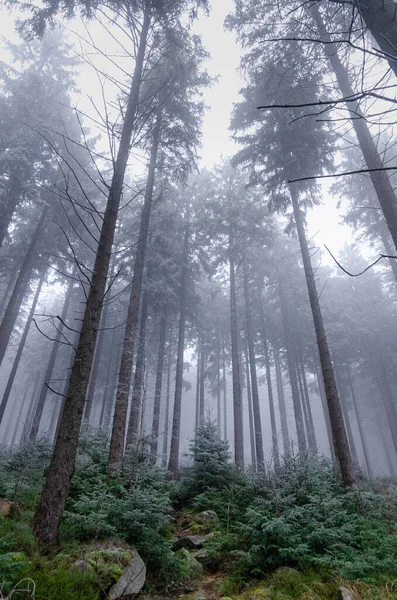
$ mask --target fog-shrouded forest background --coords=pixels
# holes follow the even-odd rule
[[[216,72],[202,37],[208,36],[208,27],[216,40],[220,9],[213,21],[208,0],[110,0],[109,2],[46,0],[28,5],[12,0],[1,7],[7,22],[0,63],[0,446],[3,461],[46,447],[39,489],[32,501],[32,528],[41,549],[54,548],[58,543],[65,511],[68,516],[76,484],[72,483],[84,440],[96,440],[103,465],[103,485],[110,490],[124,477],[133,490],[140,463],[159,467],[165,478],[176,483],[199,460],[188,451],[206,430],[215,446],[227,442],[235,472],[275,477],[291,460],[326,461],[347,494],[364,485],[381,485],[397,476],[397,194],[396,185],[397,6],[393,0],[234,1],[222,13],[226,33],[218,31],[219,43],[232,43],[240,64],[229,64],[223,54],[225,71],[238,67],[225,87],[223,73]],[[217,94],[219,120],[222,114],[222,95],[236,82],[225,146],[211,165],[212,149],[207,132],[218,129],[211,100]],[[335,219],[325,247],[317,231]],[[232,101],[224,96],[227,113]]]

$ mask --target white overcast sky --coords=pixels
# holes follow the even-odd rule
[[[209,89],[205,91],[204,99],[209,108],[204,118],[203,131],[203,144],[201,152],[201,165],[210,168],[224,157],[231,156],[237,147],[230,138],[229,125],[230,114],[234,103],[239,100],[239,90],[243,83],[238,71],[240,50],[233,33],[224,30],[223,25],[224,18],[233,8],[233,0],[223,0],[212,3],[212,9],[209,17],[201,16],[194,27],[196,33],[202,36],[204,46],[212,57],[206,66],[210,74],[219,77],[218,81]],[[336,208],[336,200],[325,194],[324,205],[313,210],[309,217],[309,235],[314,236],[314,243],[322,248],[325,243],[337,253],[347,241],[351,241],[352,235],[350,230],[341,224],[341,211]],[[86,110],[89,105],[88,96],[98,94],[99,87],[91,70],[87,67],[82,69],[78,82],[81,92],[76,102],[80,109]],[[17,38],[13,32],[14,17],[3,8],[0,11],[0,31],[3,37],[15,41]],[[98,29],[97,36],[104,51],[114,52],[110,38],[105,39],[104,33]],[[85,37],[85,30],[81,24],[75,22],[70,26],[81,35]],[[7,60],[8,56],[3,43],[1,60]],[[95,32],[96,28],[91,23],[90,28]]]

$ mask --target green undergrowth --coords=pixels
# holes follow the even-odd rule
[[[8,517],[0,517],[0,569],[3,597],[21,579],[31,578],[36,584],[36,598],[99,600],[122,572],[124,552],[135,546],[147,565],[148,576],[146,589],[152,593],[175,598],[199,588],[202,582],[195,581],[186,554],[172,552],[172,543],[178,528],[195,535],[209,535],[200,558],[206,576],[217,583],[206,599],[226,597],[243,599],[272,600],[335,598],[341,581],[354,588],[357,599],[383,600],[396,598],[397,564],[397,497],[395,483],[382,481],[372,485],[362,479],[356,488],[348,492],[344,490],[331,462],[325,458],[313,456],[298,456],[286,459],[278,472],[240,473],[231,463],[227,444],[219,437],[216,427],[209,423],[200,429],[191,445],[192,467],[183,471],[177,484],[169,482],[166,472],[155,466],[143,447],[138,454],[133,448],[126,458],[122,474],[109,485],[106,480],[107,439],[101,435],[84,432],[79,447],[76,470],[62,524],[62,551],[47,557],[40,556],[30,524],[40,493],[51,450],[44,442],[31,443],[15,451],[0,453],[0,497],[16,503]],[[93,559],[93,552],[106,551],[106,547],[117,547],[120,557],[97,561]],[[199,517],[202,511],[210,511],[208,520]],[[75,565],[87,560],[92,569]],[[32,597],[20,592],[12,598]]]

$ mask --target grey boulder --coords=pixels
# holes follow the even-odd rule
[[[142,559],[136,550],[133,550],[131,559],[128,565],[123,570],[122,574],[118,580],[117,583],[112,586],[109,592],[109,596],[110,600],[132,600],[140,592],[146,581],[146,567]]]

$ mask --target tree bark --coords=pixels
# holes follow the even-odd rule
[[[283,451],[285,456],[290,456],[290,439],[288,427],[288,421],[287,417],[285,399],[279,353],[277,346],[273,343],[274,363],[275,361],[276,379],[278,400],[280,416],[281,430],[283,442]]]
[[[376,170],[369,173],[395,247],[397,248],[397,198],[390,180],[386,171],[379,170],[384,166],[358,102],[347,102],[346,104],[367,168]],[[350,83],[347,72],[339,58],[336,45],[331,42],[331,38],[326,29],[317,5],[312,5],[310,10],[319,29],[321,38],[325,42],[324,50],[334,71],[339,87],[344,97],[354,97],[354,91]],[[365,6],[369,10],[370,5],[383,3],[392,4],[390,0],[359,0],[360,6]],[[394,21],[393,27],[397,26]],[[394,63],[396,69],[397,63]],[[377,13],[376,9],[373,14]]]
[[[48,207],[45,207],[37,224],[22,264],[5,312],[0,328],[0,365],[2,364],[13,329],[28,285],[29,275],[34,268],[37,257],[37,246],[41,238],[44,231],[48,211]]]
[[[190,208],[188,205],[185,219],[186,219],[183,247],[183,261],[181,269],[180,305],[179,315],[178,342],[175,383],[174,405],[171,438],[170,453],[168,467],[172,480],[178,480],[181,414],[182,389],[183,379],[183,365],[186,322],[186,300],[188,280],[189,257],[190,235]]]
[[[139,431],[140,417],[143,407],[142,398],[145,370],[145,355],[146,333],[148,310],[148,294],[146,290],[143,293],[138,343],[137,356],[135,368],[134,381],[131,399],[131,404],[126,443],[127,447],[137,445]],[[124,447],[124,437],[122,441]]]
[[[115,407],[109,455],[108,470],[109,477],[121,470],[124,451],[124,443],[128,409],[128,402],[131,380],[136,332],[138,323],[142,284],[146,257],[147,242],[149,229],[158,150],[160,137],[161,123],[161,109],[157,115],[156,123],[154,127],[147,182],[144,201],[140,223],[140,227],[135,259],[131,289],[121,361]]]
[[[19,343],[18,348],[7,383],[0,406],[0,423],[1,425],[4,415],[6,409],[11,391],[19,365],[21,358],[33,319],[46,272],[44,271],[41,276],[36,290],[26,323],[25,324],[23,333]]]
[[[254,423],[255,443],[255,450],[258,469],[264,469],[264,456],[262,430],[257,377],[255,350],[253,336],[250,297],[250,293],[248,277],[248,270],[246,260],[243,269],[244,298],[245,302],[245,308],[246,326],[250,371],[252,390],[252,399]]]
[[[164,308],[161,316],[160,323],[159,343],[158,352],[156,374],[154,401],[152,425],[152,430],[151,455],[156,459],[158,452],[158,440],[159,432],[160,414],[161,398],[163,374],[164,360],[167,325],[166,307]]]
[[[232,366],[233,398],[234,428],[234,447],[235,463],[238,468],[244,469],[244,452],[243,429],[242,399],[240,377],[240,368],[238,344],[237,309],[235,271],[235,259],[234,236],[233,227],[230,225],[229,238],[229,259],[230,281],[231,326],[231,344]]]
[[[357,0],[357,5],[366,25],[388,62],[395,75],[397,76],[397,34],[396,11],[396,4],[391,0]]]
[[[255,469],[257,468],[256,451],[255,440],[254,427],[253,412],[252,403],[251,384],[250,369],[248,353],[247,347],[245,347],[244,354],[245,361],[246,383],[247,394],[248,408],[249,424],[250,438],[251,460],[251,466]],[[244,386],[242,381],[241,388],[245,387]],[[243,378],[243,372],[242,375]]]
[[[304,226],[302,213],[301,213],[297,194],[294,188],[290,186],[293,211],[301,250],[309,297],[319,353],[326,397],[334,443],[335,454],[339,464],[344,485],[349,487],[355,484],[355,477],[353,464],[343,419],[342,409],[336,385],[333,367],[331,359],[322,315],[315,283],[315,279],[310,257]]]
[[[51,461],[40,500],[33,519],[33,529],[41,547],[48,549],[59,544],[59,527],[67,498],[75,466],[75,461],[86,393],[104,297],[118,211],[123,188],[124,177],[130,150],[131,139],[139,100],[139,93],[150,20],[150,0],[146,1],[143,22],[133,76],[117,155],[101,230],[97,253],[80,334],[68,388],[67,397],[59,424],[59,428]]]
[[[66,320],[69,307],[73,293],[73,280],[69,284],[62,310],[60,322],[54,339],[41,390],[36,407],[32,424],[29,435],[29,439],[36,439],[39,429],[41,419],[48,391],[47,382],[51,381],[60,346],[60,341],[63,334],[64,324]]]

